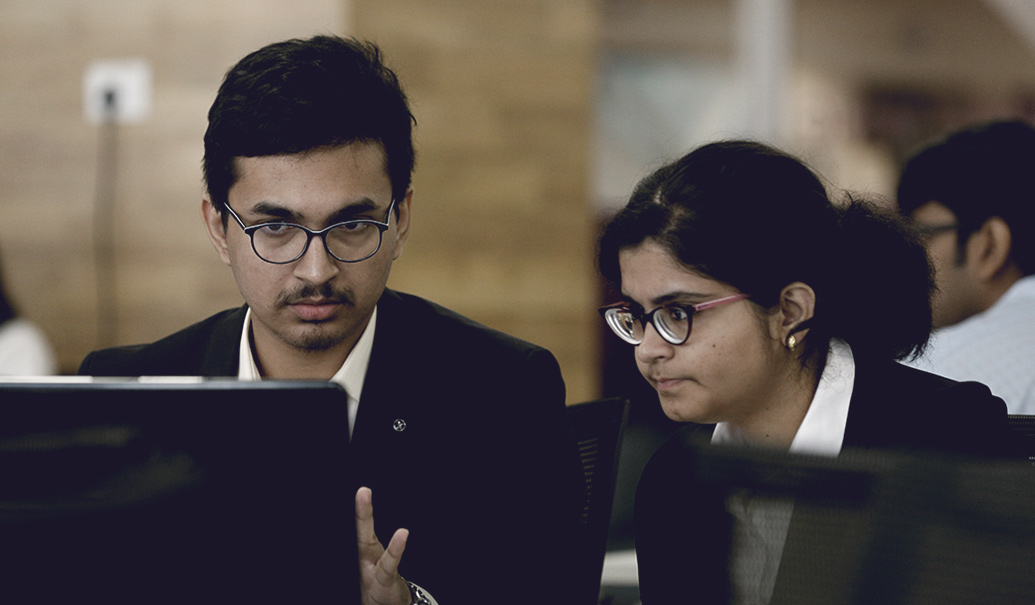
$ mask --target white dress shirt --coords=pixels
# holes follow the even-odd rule
[[[959,381],[978,381],[988,386],[994,394],[1005,401],[1010,414],[1035,414],[1035,276],[1028,276],[1018,281],[989,308],[958,323],[935,331],[923,357],[908,363],[915,367]]]
[[[727,503],[727,510],[735,517],[735,523],[731,573],[734,589],[734,602],[740,605],[765,605],[771,598],[793,509],[793,502],[785,499],[755,498],[745,493],[734,495]],[[797,454],[837,456],[842,446],[855,375],[854,357],[848,344],[838,339],[833,339],[830,344],[826,363],[815,393],[808,410],[793,440],[789,451]],[[716,425],[712,439],[713,444],[746,444],[745,439],[740,431],[728,423],[721,422]]]
[[[369,322],[350,353],[339,370],[329,380],[342,385],[347,395],[349,434],[352,435],[359,404],[359,399],[364,383],[371,356],[377,317],[377,308],[375,307]],[[254,359],[251,344],[251,308],[247,309],[240,345],[238,379],[243,380],[260,380],[261,376]],[[431,605],[438,605],[433,596],[421,587],[414,585],[420,590]]]

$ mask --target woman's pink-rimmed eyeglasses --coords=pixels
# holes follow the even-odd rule
[[[623,340],[634,345],[643,343],[646,323],[651,323],[659,335],[667,342],[674,345],[680,345],[686,342],[689,337],[694,314],[716,306],[749,298],[749,294],[738,294],[696,304],[670,304],[661,306],[649,312],[634,309],[624,302],[602,307],[599,311],[610,328]]]

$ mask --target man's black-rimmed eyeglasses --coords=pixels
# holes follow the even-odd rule
[[[375,255],[381,246],[384,232],[388,229],[395,202],[394,198],[389,205],[384,222],[368,219],[355,219],[334,224],[316,232],[298,224],[282,222],[271,222],[247,226],[228,204],[224,204],[230,214],[250,238],[254,252],[263,261],[274,264],[286,264],[296,261],[306,253],[312,239],[317,236],[322,240],[328,253],[339,262],[353,263],[363,261]]]

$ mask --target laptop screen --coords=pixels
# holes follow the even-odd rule
[[[348,426],[345,395],[341,387],[328,382],[203,380],[164,382],[93,380],[0,383],[0,549],[4,591],[25,591],[41,601],[93,597],[107,602],[202,601],[358,602],[353,490],[347,467]]]

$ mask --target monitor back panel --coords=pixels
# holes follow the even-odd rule
[[[358,589],[352,490],[347,467],[348,424],[344,392],[330,383],[208,381],[181,385],[114,381],[82,384],[0,384],[0,561],[5,589],[37,602],[94,597],[107,602],[310,601],[358,602]]]

